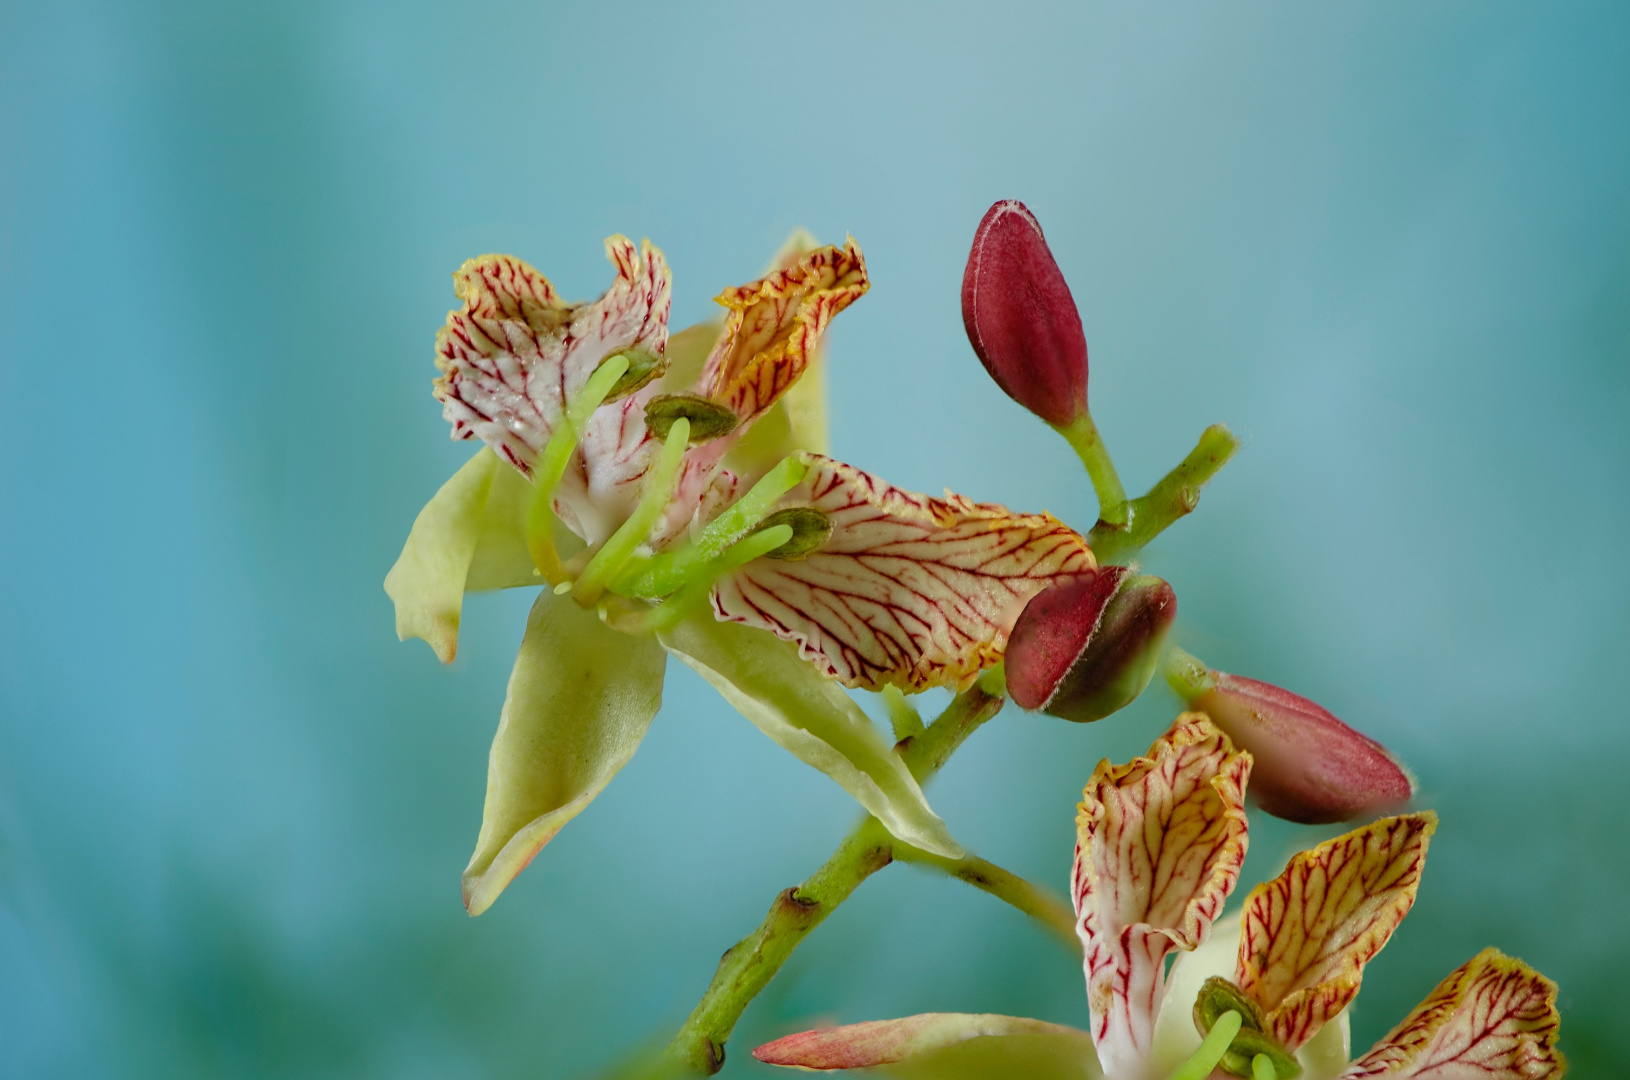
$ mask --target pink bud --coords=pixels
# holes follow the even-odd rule
[[[1414,779],[1382,745],[1355,730],[1316,703],[1271,684],[1216,671],[1198,674],[1192,670],[1170,680],[1194,709],[1205,712],[1242,749],[1249,751],[1255,759],[1248,790],[1259,807],[1275,816],[1307,825],[1346,821],[1403,803],[1414,795]]]
[[[1152,678],[1164,637],[1176,613],[1175,597],[1169,584],[1156,577],[1132,575],[1125,567],[1113,566],[1051,587],[1033,598],[1015,623],[1004,657],[1008,692],[1019,705],[1077,722],[1091,722],[1115,712],[1137,698]]]
[[[1012,399],[1054,426],[1069,425],[1087,412],[1088,353],[1081,320],[1068,287],[1044,239],[1039,222],[1021,202],[1007,199],[992,206],[978,226],[964,275],[961,301],[965,328],[973,348],[992,378]]]

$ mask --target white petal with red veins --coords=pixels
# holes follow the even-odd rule
[[[912,690],[935,685],[967,686],[982,669],[999,661],[1014,621],[1029,599],[1056,579],[1090,570],[1096,565],[1084,538],[1049,515],[1015,514],[996,504],[977,504],[949,492],[943,500],[905,491],[852,467],[818,454],[801,454],[809,473],[780,505],[813,507],[831,522],[832,534],[820,548],[796,561],[761,557],[720,580],[712,602],[718,618],[768,629],[800,646],[800,653],[845,686],[875,689],[890,683]]]
[[[1192,950],[1203,942],[1238,878],[1248,842],[1243,796],[1251,764],[1203,714],[1183,714],[1146,755],[1118,768],[1101,761],[1084,793],[1077,820],[1078,838],[1071,890],[1084,949],[1092,1033],[1105,1074],[1113,1080],[1146,1080],[1150,1075],[1154,1023],[1165,993],[1164,960],[1173,949]]]

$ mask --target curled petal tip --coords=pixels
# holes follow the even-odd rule
[[[1020,201],[1006,200],[993,204],[978,226],[965,271],[961,296],[964,323],[971,345],[986,369],[1005,393],[1050,424],[1064,426],[1084,415],[1087,409],[1088,357],[1083,328],[1073,297],[1048,247],[1037,219]]]

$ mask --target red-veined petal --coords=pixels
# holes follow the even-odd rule
[[[814,357],[816,348],[830,320],[869,289],[869,281],[862,253],[851,236],[843,247],[827,246],[804,253],[791,264],[749,284],[725,290],[715,300],[729,310],[723,334],[709,357],[701,384],[706,395],[734,410],[743,428],[769,408],[794,384]]]
[[[1028,600],[1055,579],[1092,570],[1095,564],[1084,538],[1049,515],[1015,514],[996,504],[976,504],[951,492],[942,500],[898,489],[862,471],[820,455],[801,454],[809,473],[780,505],[813,507],[833,525],[830,536],[819,548],[797,561],[761,557],[720,580],[713,592],[713,606],[718,618],[768,629],[799,644],[801,654],[846,686],[876,689],[890,683],[912,690],[935,685],[965,686],[983,669],[1001,660],[1010,628]]]
[[[1203,714],[1185,713],[1146,755],[1118,768],[1101,761],[1084,793],[1077,820],[1078,840],[1071,885],[1083,945],[1093,1037],[1106,1072],[1113,1076],[1142,1076],[1151,1051],[1154,1022],[1164,995],[1164,960],[1173,949],[1193,950],[1204,940],[1238,878],[1248,842],[1243,796],[1252,763]]]
[[[658,359],[665,350],[671,279],[662,253],[647,242],[637,251],[629,239],[615,235],[606,241],[606,251],[618,274],[610,289],[597,301],[577,305],[563,301],[547,279],[524,261],[505,255],[487,255],[468,261],[454,274],[455,292],[465,306],[450,313],[437,338],[436,362],[443,375],[433,384],[455,438],[479,438],[526,475],[560,420],[566,403],[609,354],[633,350]]]
[[[1565,1057],[1555,1048],[1560,1020],[1556,1007],[1557,986],[1525,964],[1490,947],[1447,977],[1409,1016],[1368,1053],[1350,1064],[1341,1080],[1383,1076],[1397,1080],[1544,1080],[1565,1074]]]
[[[1293,1052],[1350,1003],[1359,991],[1364,965],[1381,950],[1414,902],[1430,837],[1436,827],[1436,814],[1426,812],[1381,820],[1295,855],[1280,876],[1255,888],[1246,900],[1235,983],[1265,1009],[1268,1032]]]

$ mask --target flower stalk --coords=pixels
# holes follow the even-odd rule
[[[866,817],[845,839],[821,867],[802,884],[779,894],[760,926],[725,953],[707,992],[666,1048],[665,1055],[678,1071],[714,1075],[723,1065],[726,1043],[747,1005],[764,989],[801,942],[868,877],[897,859],[940,869],[999,897],[1058,933],[1067,919],[1073,936],[1073,921],[1064,905],[1017,876],[978,858],[952,860],[935,857],[894,839],[875,817]],[[976,686],[958,695],[933,723],[895,747],[919,783],[934,775],[973,732],[997,714],[1005,700]]]
[[[1090,531],[1089,542],[1100,564],[1124,563],[1173,523],[1196,508],[1202,487],[1213,478],[1240,448],[1242,442],[1221,423],[1206,428],[1196,446],[1180,464],[1159,481],[1143,496],[1130,502],[1128,527],[1123,529],[1101,523]]]

